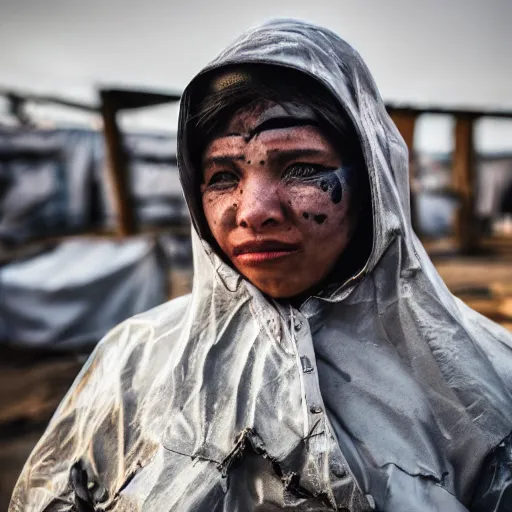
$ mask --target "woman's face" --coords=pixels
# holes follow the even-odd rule
[[[283,107],[267,102],[249,110],[236,113],[223,132],[208,145],[204,153],[202,163],[204,181],[201,187],[203,209],[211,232],[222,250],[239,272],[263,292],[275,298],[295,297],[314,287],[328,275],[349,242],[356,220],[351,208],[352,192],[348,185],[350,169],[344,167],[339,154],[317,126],[314,114],[306,107]]]

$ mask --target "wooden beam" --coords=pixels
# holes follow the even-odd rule
[[[116,105],[118,109],[136,109],[160,105],[162,104],[176,102],[180,100],[181,94],[177,93],[161,92],[154,91],[115,89],[102,89],[101,93],[115,100]]]
[[[416,206],[415,195],[418,188],[416,185],[416,166],[414,156],[414,137],[416,120],[418,116],[418,112],[409,110],[395,110],[390,112],[391,117],[403,138],[407,146],[409,154],[409,174],[410,196],[410,202],[411,220],[413,228],[419,237],[421,235],[419,227],[418,215]]]
[[[123,237],[136,233],[137,229],[133,201],[130,188],[130,180],[127,155],[125,150],[123,137],[117,122],[117,114],[120,110],[135,109],[178,101],[180,94],[139,91],[133,91],[121,89],[104,89],[100,91],[101,103],[101,113],[103,118],[106,143],[108,164],[107,169],[111,182],[114,204],[118,218],[118,234]]]
[[[134,234],[136,230],[134,212],[130,190],[127,163],[127,158],[123,142],[123,138],[117,122],[117,113],[119,109],[115,96],[106,91],[100,91],[102,101],[101,112],[103,118],[105,139],[106,143],[107,171],[110,180],[113,197],[114,206],[117,216],[118,236],[124,236]]]
[[[391,117],[396,125],[405,141],[410,152],[412,151],[414,138],[415,124],[418,113],[413,111],[401,111],[397,110],[391,112]]]
[[[419,107],[409,106],[405,105],[401,106],[387,103],[386,108],[391,115],[395,112],[407,112],[419,114],[432,114],[457,116],[482,117],[505,118],[512,119],[512,111],[502,110],[491,110],[479,109],[481,110],[472,109],[466,110],[462,109],[431,106]]]
[[[452,179],[453,187],[460,200],[460,204],[456,214],[455,223],[455,234],[460,251],[467,254],[474,252],[478,245],[478,227],[475,221],[475,189],[476,183],[474,165],[474,116],[460,115],[456,116],[454,132],[455,145],[453,158]]]

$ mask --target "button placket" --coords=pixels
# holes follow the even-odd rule
[[[306,409],[308,413],[308,421],[311,430],[315,424],[319,428],[324,429],[324,421],[321,426],[317,423],[322,417],[324,410],[324,406],[318,379],[318,374],[316,370],[316,359],[314,351],[312,336],[307,319],[298,311],[293,311],[293,326],[295,333],[295,341],[299,356],[301,376],[303,381],[306,404]]]
[[[355,481],[347,462],[336,439],[333,429],[326,412],[320,389],[316,358],[313,342],[313,337],[307,313],[292,311],[292,332],[298,356],[297,362],[300,367],[303,395],[306,402],[305,407],[305,412],[308,416],[307,422],[308,428],[305,439],[308,451],[314,460],[319,473],[319,477],[324,483],[327,494],[332,494],[331,478],[338,479],[349,477]]]

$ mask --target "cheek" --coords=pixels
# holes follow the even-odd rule
[[[220,243],[219,239],[224,231],[226,226],[236,221],[236,214],[237,204],[233,193],[205,192],[202,197],[203,210],[209,227],[215,239]]]
[[[324,235],[340,231],[340,227],[347,223],[350,200],[350,194],[344,189],[342,197],[339,201],[332,201],[332,190],[323,190],[317,187],[305,186],[290,187],[288,204],[293,211],[293,214],[300,226],[307,231],[309,236],[316,238]]]

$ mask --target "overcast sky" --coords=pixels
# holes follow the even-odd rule
[[[512,0],[309,0],[238,0],[150,0],[135,2],[128,0],[0,0],[0,85],[17,86],[25,90],[50,92],[90,100],[95,99],[94,87],[99,84],[139,86],[181,90],[199,69],[243,30],[271,17],[284,16],[307,19],[331,28],[357,48],[368,64],[385,100],[411,104],[427,104],[512,109]],[[511,125],[487,123],[484,136],[492,146],[512,146]],[[425,136],[433,145],[435,139],[446,139],[447,121],[423,122],[432,125]]]

